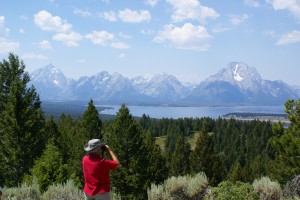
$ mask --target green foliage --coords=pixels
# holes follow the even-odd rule
[[[20,183],[24,175],[32,166],[36,158],[40,156],[41,152],[45,145],[46,139],[44,136],[44,128],[45,124],[44,115],[41,109],[41,103],[38,95],[36,92],[34,87],[26,87],[30,80],[28,73],[25,70],[25,65],[18,57],[11,53],[10,52],[8,61],[0,62],[0,131],[0,164],[0,182],[7,186],[15,186]]]
[[[148,189],[148,200],[167,200],[171,199],[178,200],[199,200],[203,199],[206,193],[206,190],[208,186],[208,181],[204,173],[198,173],[193,177],[189,175],[176,177],[172,177],[166,180],[162,185],[158,185],[152,184],[150,189]]]
[[[153,145],[149,145],[149,139],[146,143],[145,136],[139,125],[131,115],[128,108],[124,105],[122,105],[115,119],[106,130],[105,134],[108,144],[118,157],[120,162],[120,167],[111,173],[112,184],[116,189],[118,193],[122,196],[122,199],[145,199],[147,194],[147,187],[149,187],[151,182],[156,182],[165,176],[164,171],[159,168],[164,166],[162,162],[158,162],[162,164],[161,167],[156,163],[154,168],[150,167],[156,159],[160,160],[158,150],[153,155],[153,149],[154,141],[152,141]],[[157,158],[152,156],[158,156]]]
[[[3,191],[3,199],[14,200],[12,199],[21,200],[39,200],[40,198],[41,193],[40,192],[38,183],[36,179],[33,179],[33,183],[30,185],[26,183],[24,183],[20,186],[18,187],[8,188],[4,188]]]
[[[255,192],[251,184],[238,181],[235,183],[230,182],[232,181],[223,181],[216,187],[212,188],[212,192],[215,199],[226,200],[228,199],[233,200],[242,200],[240,199],[252,200],[259,199],[258,195]]]
[[[67,167],[62,162],[62,157],[57,147],[51,144],[48,144],[45,150],[40,158],[36,160],[34,165],[32,169],[30,170],[32,175],[32,177],[36,177],[38,181],[40,188],[41,191],[45,191],[48,187],[50,185],[63,182],[66,181],[67,176]]]
[[[102,136],[101,132],[102,128],[102,122],[99,116],[99,115],[98,111],[93,102],[93,100],[90,100],[88,104],[87,110],[84,112],[82,120],[83,122],[82,127],[84,127],[86,132],[86,138],[90,139],[94,139],[96,138],[102,140]]]
[[[274,135],[271,141],[273,148],[277,151],[276,156],[276,162],[281,164],[280,168],[285,170],[280,170],[278,180],[283,183],[290,179],[294,176],[300,173],[300,145],[299,147],[300,139],[300,98],[298,101],[290,100],[285,103],[285,110],[289,119],[291,123],[287,129],[283,129],[283,124],[274,124],[273,129]]]
[[[68,180],[65,184],[61,184],[51,185],[46,192],[43,193],[41,197],[41,200],[60,200],[64,199],[73,200],[81,200],[85,198],[83,193],[81,189],[80,191],[75,185],[75,182],[72,180]]]
[[[254,190],[258,193],[261,200],[277,200],[281,199],[281,190],[280,185],[278,182],[269,180],[269,177],[262,177],[262,178],[254,180],[253,185]]]
[[[176,146],[175,147],[175,151],[171,157],[171,162],[169,175],[172,176],[182,176],[188,174],[190,171],[190,165],[189,161],[190,151],[190,147],[188,143],[185,140],[183,136],[180,136],[177,140]]]

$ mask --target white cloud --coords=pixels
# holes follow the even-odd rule
[[[69,47],[75,47],[79,46],[78,42],[84,38],[79,34],[74,32],[72,32],[67,34],[65,33],[57,33],[57,34],[53,36],[53,40],[62,42],[65,45]]]
[[[5,22],[5,17],[4,16],[0,16],[0,37],[1,35],[4,36],[8,36],[9,35],[9,31],[10,31],[7,27],[6,28],[4,24]]]
[[[206,18],[211,17],[211,18],[215,18],[219,17],[219,15],[213,8],[205,7],[207,6],[202,6],[198,0],[184,0],[186,1],[180,0],[167,0],[165,1],[172,5],[173,9],[174,13],[173,11],[172,18],[173,22],[180,22],[189,19],[194,19],[200,21],[201,23],[205,23]]]
[[[224,32],[230,30],[230,28],[226,27],[221,27],[223,26],[219,25],[213,29],[213,33],[219,33]]]
[[[279,45],[286,45],[288,44],[300,42],[300,31],[297,31],[295,30],[291,32],[284,35],[280,38],[276,44]]]
[[[20,28],[19,31],[22,35],[23,34],[25,33],[25,30],[22,28]]]
[[[126,49],[130,47],[128,44],[121,42],[112,42],[111,45],[111,47],[119,49]]]
[[[190,23],[186,23],[181,27],[177,27],[171,24],[164,27],[164,30],[159,33],[154,39],[155,42],[159,42],[160,43],[164,42],[168,40],[178,48],[183,49],[199,51],[207,51],[209,47],[210,47],[209,42],[213,37],[208,33],[205,27],[201,26],[195,26]]]
[[[41,60],[48,59],[48,57],[38,54],[30,53],[28,53],[21,56],[22,59],[37,59]]]
[[[39,45],[41,49],[50,50],[52,50],[52,46],[51,45],[47,40],[42,40],[44,41],[39,42]]]
[[[15,52],[19,47],[19,43],[17,42],[10,42],[5,39],[6,38],[1,38],[0,36],[0,54],[4,54],[10,52]]]
[[[114,35],[106,31],[93,31],[92,33],[85,35],[85,38],[89,39],[95,44],[99,44],[103,46],[109,45],[107,44],[114,39]]]
[[[89,11],[86,11],[75,8],[73,12],[73,13],[84,17],[88,17],[92,15]]]
[[[260,3],[258,1],[254,0],[244,0],[245,5],[252,7],[260,7]]]
[[[125,33],[120,32],[118,35],[123,38],[127,39],[131,39],[132,37],[132,36],[124,34]]]
[[[141,33],[145,35],[150,35],[154,33],[155,31],[153,29],[149,29],[147,30],[143,29],[142,28]]]
[[[120,53],[122,54],[119,54],[119,58],[121,58],[121,59],[126,57],[124,53]]]
[[[230,16],[230,20],[231,24],[236,25],[238,25],[242,23],[248,19],[250,17],[246,14],[242,14],[244,15],[241,15],[237,16],[239,15],[234,15]]]
[[[118,15],[120,19],[124,22],[131,23],[139,23],[145,21],[151,21],[151,17],[150,12],[146,10],[142,10],[138,11],[127,9],[123,9],[125,10],[120,10]]]
[[[266,2],[272,5],[274,10],[287,10],[291,13],[299,20],[300,20],[300,1],[298,0],[266,0]]]
[[[56,16],[52,16],[52,14],[44,10],[40,11],[34,15],[34,20],[35,24],[43,30],[47,31],[64,32],[71,30],[72,26],[71,24],[67,23],[67,21],[61,19],[60,17]]]
[[[117,21],[117,16],[115,12],[113,11],[108,11],[106,12],[102,12],[104,13],[100,14],[101,17],[109,21],[113,21],[111,22],[116,21]]]
[[[274,30],[265,30],[267,31],[263,31],[263,33],[264,35],[269,36],[273,38],[277,37],[276,36],[276,34]]]
[[[146,4],[153,6],[157,5],[158,1],[159,0],[146,0]]]

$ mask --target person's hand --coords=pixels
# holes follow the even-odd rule
[[[104,145],[107,152],[109,152],[110,149],[108,145]]]

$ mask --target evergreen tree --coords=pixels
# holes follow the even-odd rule
[[[64,182],[68,179],[67,174],[67,170],[66,166],[62,162],[62,156],[59,151],[59,149],[55,146],[51,144],[48,144],[41,157],[35,161],[33,168],[29,171],[31,171],[31,177],[27,177],[27,179],[33,179],[33,177],[36,177],[41,191],[43,191],[47,190],[48,186],[53,185]]]
[[[189,161],[190,151],[190,146],[189,144],[185,142],[185,140],[184,136],[180,136],[176,144],[175,151],[171,159],[171,163],[169,175],[172,176],[183,176],[189,173],[190,171],[190,165]]]
[[[157,170],[157,174],[161,170],[152,168],[154,169],[148,168],[153,164],[148,162],[157,159],[153,157],[148,160],[148,158],[155,155],[152,150],[147,149],[147,145],[144,139],[143,134],[139,125],[134,119],[130,113],[128,108],[124,105],[122,105],[117,114],[115,119],[108,128],[105,135],[107,138],[108,144],[116,154],[120,162],[120,167],[115,171],[111,173],[112,186],[116,188],[121,195],[123,200],[146,199],[147,197],[147,188],[149,183],[157,181],[157,178],[159,175],[164,176],[163,174],[158,174],[153,177],[152,178],[152,174]],[[149,170],[151,169],[151,173]]]
[[[284,182],[290,179],[294,176],[300,173],[300,145],[299,147],[300,141],[300,98],[298,101],[294,100],[288,100],[285,104],[285,111],[291,123],[287,129],[283,130],[283,124],[275,124],[273,129],[274,135],[271,141],[271,143],[277,152],[276,157],[277,163],[280,163],[281,167],[278,167],[285,170],[281,172],[281,177],[278,181]]]
[[[90,100],[88,104],[87,110],[84,112],[82,120],[83,122],[82,126],[86,129],[86,137],[89,139],[94,139],[96,138],[102,140],[102,136],[101,132],[102,128],[102,124],[101,120],[99,116],[99,113],[94,104],[93,100]]]
[[[146,167],[147,173],[146,173],[148,177],[147,178],[146,183],[144,189],[148,189],[153,183],[155,184],[159,184],[166,180],[167,178],[168,170],[167,172],[166,162],[164,158],[161,153],[160,147],[156,144],[155,145],[155,140],[152,136],[150,132],[149,132],[145,135],[145,139],[144,139],[147,151],[147,156],[145,159],[147,163],[148,166]]]
[[[54,145],[58,145],[59,141],[58,142],[60,134],[60,133],[58,129],[58,126],[55,120],[54,121],[54,117],[51,115],[49,120],[46,120],[45,127],[45,134],[47,138],[48,143],[50,143]]]
[[[3,185],[10,186],[15,186],[20,183],[24,175],[33,165],[35,159],[39,157],[45,145],[44,128],[45,123],[44,114],[41,109],[41,103],[38,94],[33,86],[29,87],[27,85],[30,80],[28,73],[25,70],[25,64],[18,58],[19,57],[10,52],[8,59],[0,63],[0,144],[0,168],[1,170],[0,181]]]

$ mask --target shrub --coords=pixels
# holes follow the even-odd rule
[[[3,199],[14,200],[34,200],[38,200],[39,199],[41,194],[39,188],[39,186],[36,179],[33,179],[33,183],[30,185],[26,183],[23,183],[20,187],[10,188],[4,188],[3,191]]]
[[[299,198],[300,196],[300,175],[295,176],[291,181],[290,181],[286,184],[283,191],[283,195],[286,197],[294,197],[294,196]]]
[[[186,200],[203,199],[206,193],[206,190],[208,186],[208,181],[206,175],[202,172],[197,174],[193,177],[189,175],[186,176],[172,177],[168,179],[161,185],[156,185],[152,184],[150,189],[148,189],[148,200],[166,200],[171,199]]]
[[[261,200],[276,200],[281,198],[281,191],[280,184],[277,182],[272,181],[267,177],[262,177],[262,178],[258,180],[256,178],[253,183],[254,190],[258,193]]]
[[[252,200],[259,199],[259,198],[251,184],[238,181],[235,184],[230,181],[223,181],[216,187],[212,188],[212,192],[215,199],[227,199],[234,200],[247,199]]]
[[[75,182],[73,180],[69,180],[64,184],[58,184],[49,186],[48,190],[44,193],[43,194],[41,198],[43,200],[62,200],[60,199],[69,200],[81,200],[85,198],[82,190],[80,190],[75,186]]]

